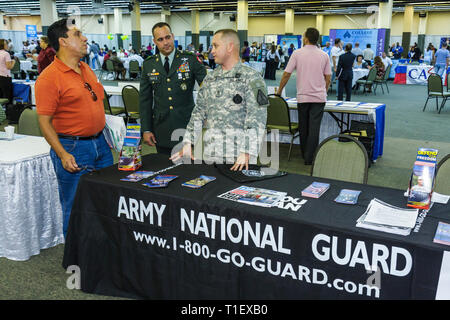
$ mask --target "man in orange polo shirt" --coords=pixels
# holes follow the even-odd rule
[[[103,105],[104,92],[103,87],[88,65],[79,61],[87,54],[87,39],[71,20],[63,19],[52,24],[49,28],[47,34],[50,44],[56,51],[56,56],[53,62],[41,73],[36,82],[35,89],[37,112],[39,116],[39,123],[45,138],[51,147],[50,155],[54,166],[58,181],[60,197],[64,216],[63,225],[64,237],[66,234],[71,210],[79,179],[82,174],[108,166],[113,165],[113,158],[109,147],[102,133],[105,123],[105,117]]]

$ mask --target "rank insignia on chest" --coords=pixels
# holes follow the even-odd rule
[[[186,83],[182,83],[180,86],[183,91],[186,91],[187,90],[187,86]]]

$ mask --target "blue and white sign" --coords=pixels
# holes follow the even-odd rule
[[[367,44],[371,44],[371,49],[376,53],[374,54],[380,56],[384,49],[385,39],[385,29],[330,29],[330,35],[329,33],[330,42],[333,46],[335,38],[340,38],[344,45],[344,47],[346,43],[350,43],[354,46],[357,41],[359,43],[359,47],[363,50],[365,49]]]
[[[37,39],[37,26],[35,25],[26,25],[26,35],[28,39]]]
[[[302,44],[302,36],[300,35],[278,35],[277,38],[277,44],[282,46],[283,45],[283,41],[285,41],[287,46],[290,47],[291,44],[294,44],[295,49],[297,49],[301,48]]]
[[[408,65],[407,67],[406,78],[406,84],[416,84],[427,85],[427,81],[430,74],[434,73],[434,69],[432,66],[428,65]]]

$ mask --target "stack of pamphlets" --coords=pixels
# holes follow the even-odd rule
[[[142,145],[140,144],[141,140],[140,124],[133,124],[127,124],[127,129],[122,148],[119,158],[118,167],[119,170],[130,171],[134,171],[142,166],[141,153]]]
[[[235,201],[252,205],[267,207],[272,207],[278,205],[278,202],[284,199],[287,194],[286,192],[281,192],[259,188],[243,186],[232,190],[218,196],[220,198]]]
[[[445,223],[443,222],[439,222],[436,232],[433,242],[442,244],[446,245],[450,245],[450,224]]]
[[[356,204],[358,200],[359,195],[361,192],[361,191],[345,189],[342,189],[340,193],[336,199],[335,198],[335,202],[346,204]]]
[[[393,206],[375,198],[370,203],[366,211],[357,221],[356,227],[358,227],[401,235],[409,235],[416,222],[418,214],[418,209],[404,209]]]
[[[173,175],[157,175],[156,177],[152,179],[149,183],[145,183],[142,185],[152,188],[160,188],[167,187],[170,181],[171,181],[177,178],[179,176]]]
[[[413,171],[410,178],[408,200],[407,206],[422,209],[429,209],[431,202],[431,196],[434,186],[436,170],[438,149],[419,148],[417,152],[416,160],[414,163]]]
[[[315,198],[319,198],[321,196],[329,189],[330,185],[331,184],[326,183],[314,182],[313,183],[306,188],[307,189],[302,190],[302,196]]]
[[[153,175],[155,173],[152,171],[137,171],[129,175],[124,178],[120,179],[122,181],[137,182],[149,177]]]
[[[184,186],[192,188],[200,188],[207,184],[208,183],[215,180],[217,178],[215,177],[202,175],[197,178],[193,179],[182,184],[182,186]]]

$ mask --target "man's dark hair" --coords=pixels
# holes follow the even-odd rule
[[[345,51],[348,52],[352,50],[352,44],[351,43],[347,43],[345,47]]]
[[[69,31],[67,25],[67,18],[64,18],[53,23],[49,28],[47,32],[47,34],[49,41],[50,46],[54,48],[56,52],[57,51],[59,50],[59,38],[68,38],[67,32]]]
[[[310,44],[313,45],[317,45],[317,43],[319,39],[319,35],[320,35],[318,30],[314,28],[308,28],[305,33],[305,37],[308,39]]]
[[[367,44],[366,46],[367,48],[371,48],[371,44]]]
[[[341,41],[341,39],[340,38],[336,38],[334,42],[335,44],[335,45],[340,43]]]
[[[154,34],[154,30],[157,28],[161,28],[165,26],[167,26],[169,28],[170,32],[172,32],[171,28],[169,24],[165,22],[159,22],[155,24],[152,28],[152,35]]]

